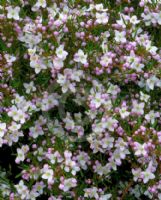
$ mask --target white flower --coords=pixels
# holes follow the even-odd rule
[[[142,17],[144,21],[146,26],[149,26],[151,23],[153,18],[152,13],[145,14],[143,13],[142,12],[141,17]]]
[[[63,60],[57,57],[54,57],[53,62],[54,67],[55,69],[60,70],[62,67],[63,69],[64,64]]]
[[[123,150],[127,149],[127,144],[120,136],[117,141],[115,143],[115,147],[118,147],[116,148],[122,151],[125,151]]]
[[[140,115],[144,114],[144,109],[145,103],[138,103],[135,101],[134,100],[133,105],[132,112]]]
[[[7,8],[8,13],[7,14],[7,18],[12,19],[19,20],[20,18],[19,17],[20,7],[17,6],[14,8],[10,6],[8,7]]]
[[[109,170],[108,167],[104,166],[103,167],[100,163],[96,163],[98,164],[95,166],[94,172],[100,175],[101,176],[107,172],[108,174]]]
[[[22,137],[23,135],[23,133],[21,132],[15,131],[11,134],[9,135],[11,136],[9,136],[13,143],[14,142],[18,142],[19,137]]]
[[[21,124],[22,122],[22,125],[25,121],[25,113],[21,110],[16,108],[16,106],[12,106],[9,112],[8,111],[8,116],[9,116],[13,118],[13,120],[18,121],[20,121]]]
[[[76,172],[80,170],[80,169],[77,165],[75,161],[73,161],[70,159],[66,159],[65,164],[66,165],[64,169],[66,172],[69,172],[71,168],[71,173],[74,175],[76,175]]]
[[[35,56],[31,56],[30,59],[31,60],[30,63],[30,67],[33,68],[34,68],[36,74],[40,73],[41,70],[46,69],[47,69],[47,67],[44,62],[40,59],[38,59],[38,57],[34,55]]]
[[[141,156],[141,155],[145,156],[147,153],[147,151],[145,149],[146,144],[143,144],[143,145],[137,142],[135,143],[136,145],[135,150],[136,148],[135,155],[137,156]]]
[[[71,90],[71,92],[75,93],[76,92],[75,83],[71,83],[68,79],[67,81],[67,77],[62,75],[63,74],[58,74],[58,77],[57,82],[61,85],[62,89],[62,92],[65,93],[69,90]]]
[[[88,188],[84,189],[85,195],[84,193],[84,197],[86,197],[98,199],[99,198],[98,191],[97,187],[91,187],[93,188]]]
[[[116,165],[121,165],[121,161],[122,163],[121,158],[121,153],[120,155],[121,151],[120,152],[116,149],[113,154],[112,157],[115,161],[116,163]],[[122,154],[124,160],[125,157],[125,154]]]
[[[52,169],[45,169],[44,167],[43,172],[42,178],[44,179],[49,181],[47,182],[52,182],[53,181],[53,177],[54,173]]]
[[[107,200],[111,198],[112,196],[112,194],[104,194],[106,195],[101,195],[99,199],[100,200]]]
[[[101,46],[103,53],[107,53],[108,49],[108,46],[106,41],[103,41],[101,45]]]
[[[102,123],[98,123],[94,126],[93,130],[95,133],[99,133],[103,131],[105,128],[103,128],[106,127],[106,124],[103,125],[105,126],[103,127]]]
[[[103,140],[102,138],[101,144],[104,149],[111,149],[113,146],[114,138],[112,137],[106,136]]]
[[[161,10],[160,12],[155,14],[155,18],[156,18],[158,24],[161,25]]]
[[[25,43],[30,47],[28,48],[33,48],[34,46],[42,41],[42,34],[41,33],[37,33],[37,35],[36,35],[29,33],[26,32],[25,35],[22,35],[18,37],[19,40]]]
[[[17,123],[13,121],[9,127],[8,128],[9,130],[13,132],[19,130],[21,128],[21,124],[17,124]]]
[[[108,87],[107,93],[109,93],[113,95],[117,95],[119,90],[120,90],[118,86],[116,85],[114,85],[110,83],[109,88]]]
[[[16,59],[16,57],[12,55],[6,54],[4,56],[7,62],[10,63],[14,62]]]
[[[35,5],[36,7],[40,7],[45,8],[46,6],[46,0],[38,0],[36,4]]]
[[[129,116],[130,112],[128,112],[126,107],[121,107],[123,108],[119,109],[119,112],[121,116],[122,119],[123,117],[123,119]]]
[[[108,10],[109,9],[104,9],[103,4],[101,2],[100,4],[96,4],[95,7],[96,10],[99,11],[104,11],[104,12]]]
[[[11,101],[13,104],[17,104],[17,105],[19,108],[18,104],[19,105],[24,102],[25,102],[25,100],[24,96],[19,96],[21,95],[17,94],[13,97],[15,98]]]
[[[114,130],[114,125],[115,125],[119,122],[117,120],[112,118],[113,117],[110,117],[107,119],[106,126],[108,129],[108,130],[113,132]]]
[[[36,184],[34,186],[35,189],[39,194],[43,194],[43,190],[45,186],[45,185],[42,181],[40,182],[36,182]]]
[[[47,8],[48,12],[50,15],[51,16],[54,18],[59,11],[59,8],[58,8],[56,3],[53,3],[52,6],[48,7]]]
[[[23,145],[21,148],[24,153],[26,154],[29,150],[29,146],[27,145]]]
[[[83,168],[85,171],[87,168],[87,162],[89,161],[89,157],[87,153],[83,152],[80,152],[79,156],[78,154],[77,156],[77,160],[81,168]]]
[[[148,168],[146,171],[140,173],[143,175],[143,182],[146,183],[150,180],[155,178],[155,176],[152,172],[151,174],[151,170],[150,172]]]
[[[111,110],[113,106],[111,100],[105,100],[107,101],[103,100],[103,104],[105,109],[108,111],[110,111]]]
[[[69,129],[73,130],[75,126],[75,122],[73,120],[70,115],[71,114],[67,112],[66,118],[63,119],[63,120],[65,124],[65,128],[68,130],[71,130]]]
[[[161,193],[159,193],[158,196],[159,200],[161,200]],[[160,22],[160,24],[161,24],[161,23]]]
[[[96,22],[99,24],[107,24],[109,19],[108,15],[106,15],[108,14],[104,12],[102,13],[98,13],[97,11],[96,16]]]
[[[139,82],[138,80],[138,86],[141,88],[145,87],[145,81],[142,77]]]
[[[117,169],[116,163],[114,159],[113,158],[109,158],[109,162],[106,166],[110,168],[111,168],[116,171]]]
[[[71,188],[76,187],[77,183],[77,180],[74,178],[70,178],[65,180],[64,180],[63,184],[60,184],[59,187],[61,189],[65,192],[69,191]]]
[[[34,82],[32,81],[29,83],[25,83],[23,84],[26,89],[26,93],[29,94],[31,92],[32,92],[36,91],[36,87],[34,86]]]
[[[80,49],[78,51],[74,56],[74,61],[79,62],[83,64],[86,64],[87,62],[87,54],[83,54],[85,53]]]
[[[160,116],[158,112],[155,113],[152,109],[148,114],[145,115],[145,119],[149,122],[152,122],[150,123],[154,124],[156,118]]]
[[[120,19],[115,21],[118,23],[117,24],[121,26],[121,27],[125,29],[127,24],[129,20],[129,16],[128,15],[120,14]]]
[[[106,54],[102,56],[100,62],[101,65],[105,67],[106,67],[110,64],[112,64],[112,58],[110,57]]]
[[[25,199],[28,194],[29,190],[28,192],[28,189],[26,185],[25,186],[23,180],[22,180],[18,183],[20,184],[15,185],[15,187],[17,190],[18,194],[22,195],[21,196],[21,199]]]
[[[28,199],[32,200],[36,200],[36,196],[37,197],[40,195],[37,191],[33,190],[28,194]]]
[[[148,197],[149,199],[153,199],[153,194],[151,194],[147,189],[144,193],[144,195]],[[159,198],[159,200],[160,200],[160,199]]]
[[[25,160],[25,154],[23,150],[19,148],[17,150],[17,154],[18,154],[16,158],[16,163],[20,163],[18,162],[23,161]]]
[[[161,88],[161,79],[158,79],[157,83],[156,81],[156,86],[160,88]]]
[[[58,105],[58,94],[54,93],[51,94],[47,96],[43,96],[45,97],[40,101],[42,102],[39,102],[39,107],[40,107],[42,111],[46,111]]]
[[[38,125],[33,126],[35,127],[30,127],[29,131],[30,129],[29,135],[34,138],[36,138],[40,135],[43,135],[44,133],[42,127]]]
[[[59,83],[61,85],[63,93],[66,93],[68,91],[70,82],[67,80],[66,76],[62,75],[63,74],[58,74],[57,83]]]
[[[127,42],[126,41],[126,37],[124,36],[126,36],[126,32],[122,31],[122,32],[115,30],[115,38],[114,38],[116,42],[123,43]]]
[[[148,102],[149,98],[150,98],[150,96],[142,92],[140,92],[140,99],[145,102]]]
[[[137,19],[137,16],[133,15],[130,19],[130,23],[134,24],[135,25],[139,23],[141,21]]]
[[[56,54],[59,59],[64,60],[65,60],[68,54],[68,52],[64,51],[64,47],[65,46],[61,45],[56,49]]]
[[[152,90],[154,89],[154,87],[159,80],[156,76],[151,76],[148,80],[147,78],[146,84],[148,87],[149,88]]]
[[[137,72],[141,72],[144,67],[144,64],[137,62],[134,61],[131,65],[131,68],[136,70]]]
[[[6,129],[6,123],[1,123],[0,121],[0,137],[3,137],[5,133]]]
[[[132,169],[132,173],[134,177],[133,176],[134,181],[136,181],[140,178],[141,174],[141,169],[139,168],[137,169]]]
[[[92,98],[91,103],[92,105],[93,103],[95,107],[98,108],[99,108],[104,101],[101,97],[101,93],[96,93],[94,97]]]
[[[150,42],[146,44],[146,50],[148,51],[153,55],[155,55],[157,50],[159,49],[155,46],[152,46]]]
[[[28,49],[28,53],[31,57],[34,56],[35,56],[36,51],[36,47],[32,48],[30,48]],[[37,55],[36,59],[38,57]],[[33,31],[34,31],[34,30],[33,29]],[[27,31],[26,30],[26,32],[27,32]]]

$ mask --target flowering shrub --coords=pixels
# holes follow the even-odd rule
[[[39,0],[0,0],[0,7],[0,147],[1,159],[0,188],[2,199],[18,200],[33,200],[37,199],[50,200],[73,199],[77,200],[90,199],[103,200],[114,199],[126,200],[143,199],[161,199],[161,139],[160,100],[161,90],[160,67],[161,59],[160,54],[161,34],[160,30],[161,21],[160,0]]]

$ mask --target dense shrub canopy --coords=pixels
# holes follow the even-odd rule
[[[49,200],[64,200],[68,199],[79,200],[91,199],[102,200],[121,200],[150,199],[161,200],[161,130],[160,105],[161,89],[160,69],[161,59],[160,55],[161,35],[160,27],[161,21],[161,0],[49,0],[0,0],[0,7],[0,191],[1,199],[20,200],[34,200],[38,199]]]

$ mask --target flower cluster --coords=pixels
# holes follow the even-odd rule
[[[0,1],[0,148],[0,153],[6,151],[6,159],[0,161],[1,168],[6,168],[5,178],[10,180],[7,185],[0,179],[0,195],[5,199],[15,200],[20,199],[29,200],[44,199],[52,200],[75,199],[80,200],[91,199],[102,200],[115,199],[119,200],[128,199],[161,199],[161,115],[160,111],[161,81],[161,61],[160,52],[161,37],[160,31],[161,19],[160,0],[118,0],[114,1],[98,0],[36,0],[32,1],[24,0]]]

